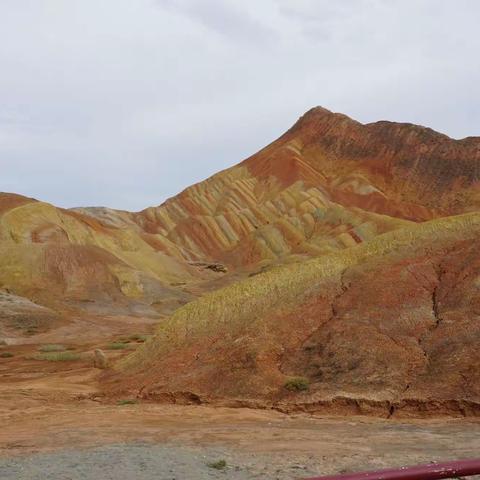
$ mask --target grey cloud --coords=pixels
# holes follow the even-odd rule
[[[455,137],[480,134],[480,70],[476,64],[480,43],[476,25],[480,10],[477,0],[243,0],[102,0],[27,0],[0,0],[0,168],[0,190],[14,191],[65,206],[101,204],[135,210],[154,205],[195,182],[250,155],[285,131],[304,111],[317,104],[367,122],[386,119],[425,124]]]
[[[184,14],[205,27],[227,39],[232,39],[243,42],[247,44],[270,41],[277,35],[275,31],[250,15],[248,11],[238,8],[239,3],[227,0],[158,0],[159,5]]]

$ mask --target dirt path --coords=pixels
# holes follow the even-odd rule
[[[225,478],[224,473],[208,467],[206,463],[224,459],[227,463],[228,478],[292,478],[316,474],[410,464],[421,462],[478,456],[480,452],[480,423],[461,420],[424,421],[412,423],[357,417],[348,419],[328,418],[315,418],[303,415],[288,416],[277,412],[222,408],[142,404],[134,405],[102,405],[89,401],[79,401],[69,405],[39,405],[20,409],[0,409],[0,479],[67,478],[126,478]],[[109,466],[111,476],[99,476],[99,472]],[[34,471],[42,472],[45,476],[33,476]],[[19,470],[25,473],[24,477],[18,476]]]

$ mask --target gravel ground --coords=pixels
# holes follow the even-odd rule
[[[11,406],[0,411],[0,480],[137,480],[269,479],[290,480],[337,473],[361,471],[458,459],[480,457],[480,422],[457,419],[403,422],[369,418],[317,418],[305,415],[286,416],[277,412],[243,409],[158,405],[99,405],[91,403],[52,404],[36,403],[31,406],[20,404],[22,408],[11,408],[12,400],[4,396],[4,403]],[[224,469],[213,468],[208,464],[223,460],[227,463]],[[19,403],[17,391],[15,399]]]
[[[137,443],[104,446],[99,448],[80,450],[68,450],[47,454],[38,454],[8,458],[0,458],[0,479],[5,480],[168,480],[185,480],[194,479],[198,480],[229,479],[235,480],[254,479],[286,479],[303,478],[318,474],[319,470],[313,458],[299,456],[289,460],[285,455],[245,453],[239,453],[221,448],[182,447],[171,445],[153,445]],[[225,459],[227,466],[223,469],[217,469],[207,465]]]
[[[385,467],[382,456],[366,458],[362,455],[340,456],[334,458],[320,457],[302,454],[293,456],[283,453],[247,453],[224,448],[198,447],[185,447],[168,444],[159,445],[140,443],[125,443],[86,449],[72,449],[55,452],[5,458],[0,458],[0,480],[206,480],[222,479],[241,480],[254,479],[285,480],[302,479],[314,476]],[[220,470],[208,465],[222,460],[226,461],[226,467]],[[480,476],[468,477],[472,480],[480,480]]]

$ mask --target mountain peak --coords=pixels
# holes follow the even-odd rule
[[[302,115],[289,131],[296,132],[303,130],[321,132],[325,126],[330,126],[334,124],[347,123],[360,124],[346,115],[341,113],[333,112],[321,106],[317,106],[310,109]]]

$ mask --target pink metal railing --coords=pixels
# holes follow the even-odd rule
[[[480,459],[471,459],[469,460],[463,460],[440,463],[433,463],[426,465],[422,465],[383,470],[325,476],[314,477],[306,480],[433,480],[449,478],[456,478],[480,474]]]

